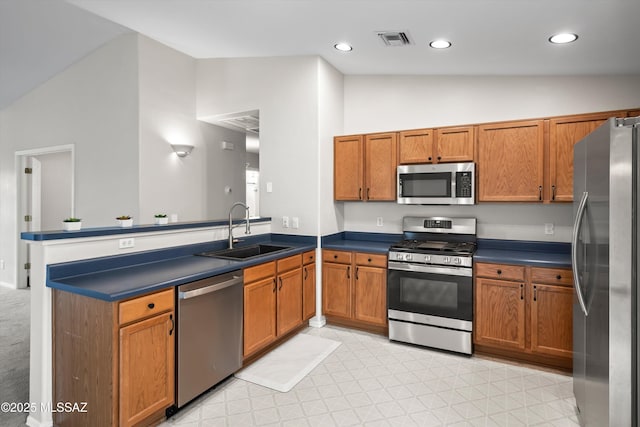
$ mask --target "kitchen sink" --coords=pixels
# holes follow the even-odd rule
[[[196,255],[230,259],[247,259],[267,254],[286,250],[292,248],[288,246],[284,246],[264,244],[257,244],[248,246],[234,248],[200,253]]]

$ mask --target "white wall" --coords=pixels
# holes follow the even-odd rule
[[[5,260],[6,270],[0,270],[0,282],[14,286],[16,279],[16,251],[18,238],[17,217],[17,181],[15,151],[71,144],[75,145],[75,215],[82,218],[85,226],[112,224],[116,215],[124,211],[138,216],[138,82],[137,35],[123,35],[95,51],[0,112],[0,259]]]
[[[71,165],[72,157],[70,152],[63,152],[34,156],[34,157],[41,162],[41,220],[40,225],[42,230],[50,230],[62,228],[62,220],[72,215],[71,208],[72,192]]]
[[[140,191],[139,204],[140,218],[134,219],[134,223],[153,223],[155,213],[177,214],[179,221],[203,220],[207,218],[206,191],[207,149],[203,141],[200,124],[196,119],[195,102],[195,77],[196,63],[195,59],[139,34],[139,84],[140,104],[139,115],[140,119],[139,140],[139,171]],[[190,155],[182,158],[178,157],[171,149],[170,143],[179,144],[189,144],[195,147]]]
[[[274,233],[286,232],[293,234],[315,235],[317,231],[318,129],[318,63],[316,57],[283,57],[279,58],[212,59],[198,60],[197,85],[197,113],[199,118],[228,113],[255,110],[260,110],[260,215],[273,217],[272,229]],[[281,216],[299,217],[300,229],[282,228]],[[274,192],[266,193],[266,186],[271,181]]]
[[[531,77],[381,76],[345,76],[344,121],[344,134],[363,133],[544,117],[640,107],[640,76]],[[392,203],[370,203],[344,202],[344,230],[401,233],[401,218],[406,215],[448,215],[477,217],[479,237],[528,240],[569,241],[572,221],[572,204],[547,205],[529,204],[483,204],[469,207],[409,206]],[[555,224],[555,235],[544,235],[544,226],[547,222]],[[376,218],[382,216],[384,227],[376,227]]]
[[[200,125],[207,151],[206,174],[205,178],[207,191],[206,198],[206,214],[209,219],[223,219],[228,217],[229,209],[236,201],[246,202],[246,150],[245,146],[246,136],[244,132],[240,132],[207,123],[201,121]],[[234,150],[223,150],[221,145],[223,141],[234,143]],[[244,217],[244,211],[239,207],[234,210],[233,217],[238,218]],[[225,187],[230,187],[231,193],[225,193]]]

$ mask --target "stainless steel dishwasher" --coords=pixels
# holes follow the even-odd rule
[[[178,287],[177,339],[177,408],[181,407],[199,395],[238,370],[242,364],[243,322],[243,272],[239,270],[186,284]]]

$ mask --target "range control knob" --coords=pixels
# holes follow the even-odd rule
[[[398,260],[402,260],[403,258],[403,254],[401,253],[396,253],[396,259]]]
[[[429,262],[431,261],[431,257],[430,255],[426,255],[424,258],[424,261],[428,263]]]
[[[408,253],[406,254],[405,255],[405,261],[411,261],[412,259],[412,254]]]
[[[455,257],[453,260],[453,263],[456,264],[460,265],[461,263],[461,259],[459,257]]]
[[[451,258],[447,256],[446,255],[443,259],[443,263],[448,264],[452,263],[451,262]]]

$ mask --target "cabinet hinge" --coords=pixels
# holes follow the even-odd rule
[[[24,169],[24,173],[27,174],[32,174],[33,170],[33,169],[28,167]]]
[[[24,217],[24,221],[27,222],[31,222],[32,220],[32,216],[30,215],[25,215]]]
[[[26,270],[30,270],[31,266],[31,263],[25,263],[24,265],[24,269]]]

